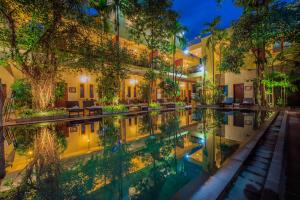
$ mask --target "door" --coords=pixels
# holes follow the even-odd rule
[[[234,84],[234,102],[237,103],[242,103],[244,96],[244,84]]]

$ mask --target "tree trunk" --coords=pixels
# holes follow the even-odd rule
[[[174,87],[176,83],[176,81],[175,69],[176,67],[175,59],[176,49],[176,34],[174,34],[173,43],[173,77]],[[174,89],[174,93],[173,102],[176,102],[176,98],[177,94],[176,87],[172,88]]]
[[[50,79],[42,80],[31,80],[32,93],[33,99],[33,107],[38,110],[44,110],[48,108],[51,104],[54,99],[54,79],[52,78],[48,78]]]

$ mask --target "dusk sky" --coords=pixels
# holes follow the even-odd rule
[[[221,22],[219,28],[228,28],[231,24],[232,20],[236,20],[240,17],[242,13],[242,9],[234,5],[231,0],[226,0],[220,5],[217,4],[215,0],[174,0],[173,4],[173,8],[181,15],[180,22],[189,29],[186,35],[189,42],[199,35],[201,31],[205,28],[203,24],[207,22],[211,22],[215,16],[221,16]]]

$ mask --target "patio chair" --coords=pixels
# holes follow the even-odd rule
[[[101,106],[96,106],[94,101],[92,100],[85,100],[87,101],[83,101],[83,108],[86,109],[89,113],[90,116],[92,112],[94,115],[95,113],[100,114],[104,113],[103,112],[103,107]]]
[[[69,117],[70,117],[72,113],[77,113],[77,117],[78,115],[79,117],[81,112],[84,116],[84,109],[80,108],[79,106],[79,102],[77,101],[66,101],[66,107],[69,113]]]
[[[241,106],[246,107],[250,107],[254,105],[254,99],[252,98],[244,98],[241,104]]]
[[[224,107],[226,105],[233,105],[233,98],[231,97],[229,97],[225,99],[220,105],[222,107]]]

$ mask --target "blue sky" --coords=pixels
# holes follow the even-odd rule
[[[206,22],[211,22],[215,16],[221,16],[221,22],[219,28],[226,28],[230,26],[232,21],[236,20],[240,17],[242,13],[242,9],[234,5],[231,0],[224,0],[222,4],[218,5],[215,0],[173,0],[173,7],[180,15],[180,22],[189,29],[186,35],[189,42],[199,35],[201,31],[205,28],[203,24]]]

